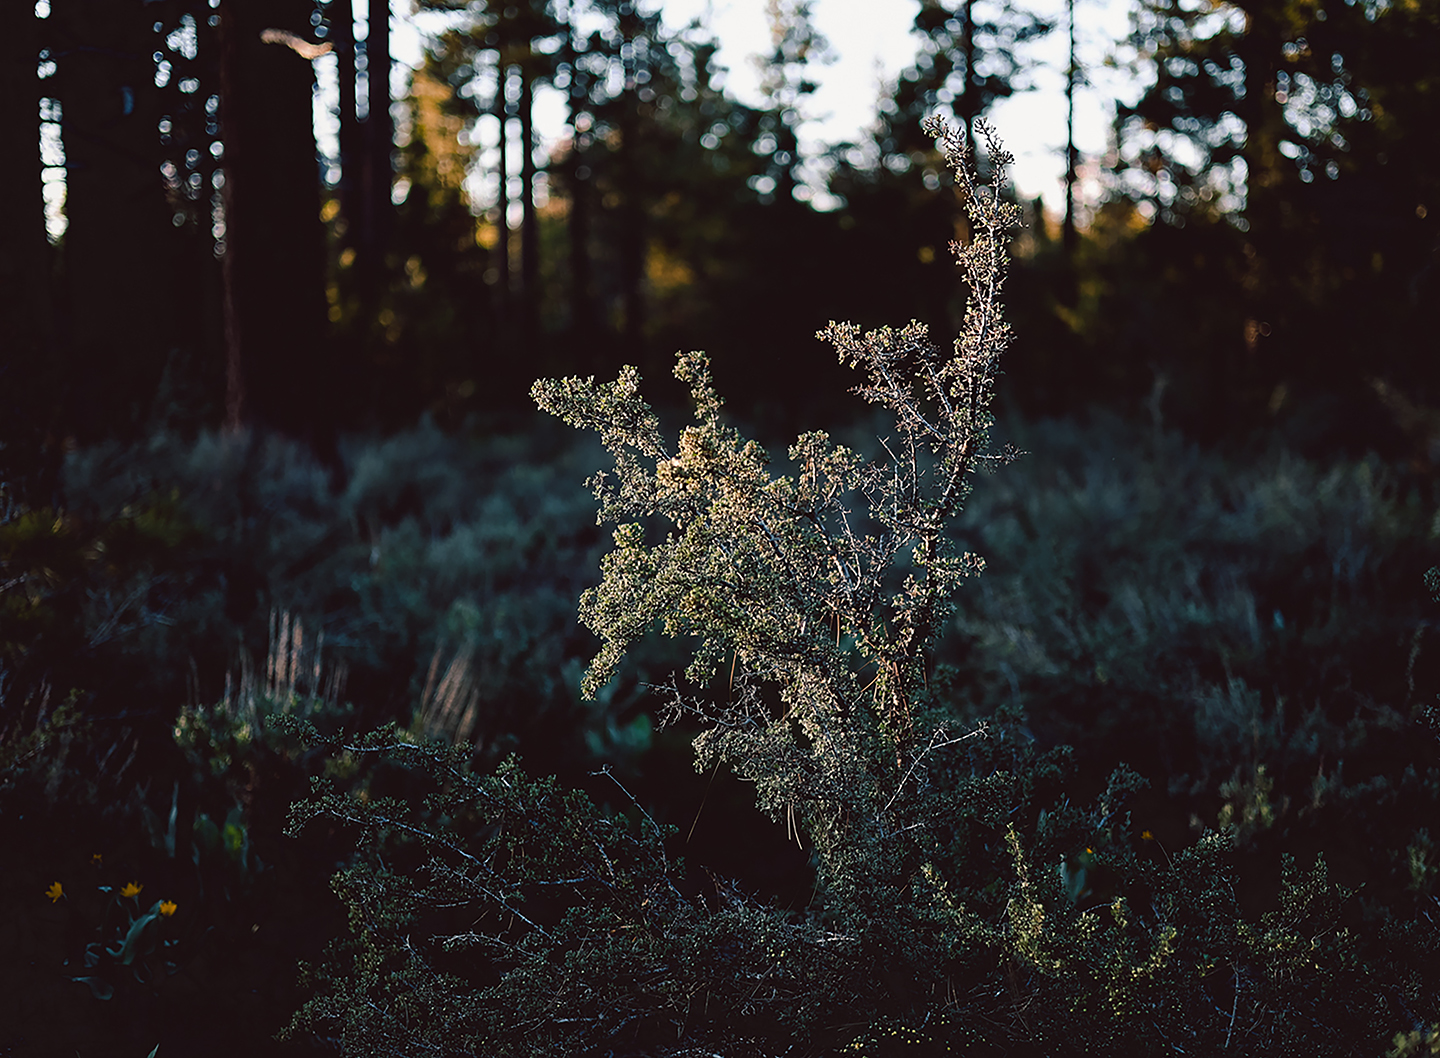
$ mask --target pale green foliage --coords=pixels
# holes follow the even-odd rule
[[[1397,1033],[1394,1038],[1394,1047],[1386,1053],[1386,1058],[1432,1058],[1440,1053],[1440,1024],[1433,1024],[1428,1027],[1413,1030],[1408,1033]]]
[[[629,367],[610,385],[576,378],[536,383],[536,403],[574,426],[597,430],[615,458],[615,471],[592,479],[603,521],[619,522],[600,585],[582,596],[581,618],[604,642],[585,679],[584,690],[593,695],[610,679],[626,651],[658,622],[669,635],[695,637],[688,678],[703,686],[725,665],[741,693],[722,706],[675,693],[676,708],[699,715],[709,727],[696,743],[701,768],[718,756],[756,784],[762,808],[801,823],[817,844],[829,883],[845,889],[903,826],[928,756],[957,740],[943,728],[920,729],[915,722],[928,697],[925,653],[949,615],[955,590],[982,562],[952,546],[948,531],[968,494],[973,473],[995,457],[987,449],[994,381],[1010,333],[999,312],[1009,232],[1018,222],[1018,210],[972,176],[960,137],[937,122],[927,126],[951,161],[971,224],[971,242],[953,247],[971,294],[963,331],[950,350],[934,345],[922,323],[862,334],[854,325],[833,323],[820,335],[866,377],[857,393],[893,417],[893,432],[880,440],[885,457],[871,462],[819,432],[802,434],[788,451],[793,473],[774,473],[764,450],[725,424],[704,354],[680,354],[675,375],[690,386],[696,421],[670,451]],[[663,541],[648,543],[644,522],[659,517],[673,526]],[[998,184],[1010,157],[990,143]],[[761,685],[775,689],[779,707],[762,702]]]

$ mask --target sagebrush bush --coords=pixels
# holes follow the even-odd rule
[[[1395,893],[1413,833],[1437,809],[1422,783],[1404,783],[1407,767],[1423,773],[1436,762],[1429,740],[1416,740],[1415,724],[1435,685],[1434,607],[1416,587],[1437,546],[1433,520],[1416,489],[1375,459],[1319,467],[1277,449],[1244,461],[1201,450],[1172,435],[1103,420],[1081,428],[1069,423],[1014,424],[1013,440],[1033,453],[987,484],[956,526],[959,537],[991,558],[986,576],[961,598],[953,634],[936,654],[956,667],[956,689],[983,710],[1005,700],[1022,709],[1041,741],[1073,744],[1087,773],[1124,758],[1153,781],[1143,824],[1177,843],[1218,825],[1231,825],[1243,850],[1273,860],[1281,848],[1326,848],[1346,884],[1365,886],[1365,899]]]
[[[957,135],[931,124],[953,162],[970,221],[970,243],[956,250],[970,293],[964,328],[951,349],[936,347],[920,325],[865,334],[835,323],[824,333],[865,378],[858,392],[892,417],[873,461],[812,432],[789,449],[790,473],[772,471],[766,452],[724,424],[703,354],[681,354],[675,371],[690,387],[697,419],[670,448],[629,367],[610,385],[580,378],[536,383],[536,401],[574,425],[598,430],[616,468],[592,479],[602,520],[617,523],[600,584],[582,595],[581,618],[603,640],[583,687],[598,694],[639,640],[657,626],[692,650],[688,671],[661,689],[670,713],[699,723],[697,767],[721,761],[755,785],[758,803],[811,850],[817,892],[803,912],[766,908],[720,881],[713,896],[686,891],[661,829],[637,803],[627,820],[510,766],[480,776],[465,754],[394,731],[321,741],[377,773],[364,798],[324,789],[295,809],[296,833],[319,817],[357,833],[361,857],[335,880],[352,928],[310,978],[317,992],[291,1027],[336,1041],[345,1054],[619,1055],[888,1053],[1348,1055],[1373,1052],[1437,1016],[1437,930],[1415,896],[1431,884],[1430,847],[1418,839],[1408,854],[1416,889],[1407,902],[1366,903],[1332,880],[1323,855],[1284,859],[1265,908],[1242,907],[1238,882],[1254,864],[1237,853],[1246,818],[1199,827],[1192,841],[1161,840],[1130,813],[1147,780],[1123,765],[1096,783],[1067,747],[1044,748],[1028,730],[1020,701],[976,709],[992,677],[967,694],[961,669],[932,664],[953,625],[954,593],[982,564],[957,544],[974,472],[1006,461],[989,449],[990,403],[1007,332],[1000,314],[1006,231],[1017,215],[994,188],[976,184]],[[1208,617],[1180,596],[1148,620],[1247,634],[1246,606],[1227,598]],[[1395,787],[1433,805],[1440,772],[1420,755]],[[1123,619],[1145,630],[1144,598],[1133,587],[1099,635],[1118,642]],[[1087,628],[1045,632],[1088,664]],[[1111,646],[1104,657],[1138,686],[1142,662]],[[1216,752],[1236,736],[1215,722]],[[990,142],[998,181],[1009,159]]]
[[[521,740],[555,767],[590,763],[590,745],[607,754],[643,746],[643,724],[632,729],[638,696],[637,679],[611,689],[605,700],[582,710],[573,693],[589,644],[574,624],[573,602],[597,563],[603,541],[586,519],[587,499],[574,483],[594,452],[548,435],[451,436],[425,424],[390,438],[342,441],[338,475],[291,441],[259,435],[158,436],[141,446],[102,446],[75,453],[66,465],[67,519],[80,527],[164,516],[173,546],[130,563],[114,555],[94,573],[104,581],[77,586],[80,625],[94,661],[70,679],[113,699],[123,672],[134,692],[112,708],[170,709],[176,701],[213,702],[223,680],[243,659],[264,657],[277,613],[292,613],[305,627],[307,650],[322,641],[326,663],[349,671],[345,693],[371,725],[424,710],[433,729],[441,680],[451,673],[443,693],[478,704],[465,737],[493,765]],[[449,720],[453,736],[464,710]]]

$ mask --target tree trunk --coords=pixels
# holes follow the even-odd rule
[[[39,139],[39,105],[43,86],[36,73],[35,61],[40,49],[39,25],[31,4],[16,3],[0,5],[0,141],[15,145],[15,163],[0,167],[0,300],[8,339],[0,351],[6,358],[0,370],[10,367],[12,358],[20,347],[37,348],[43,329],[41,307],[45,304],[49,254],[46,234],[41,159],[37,146]]]
[[[365,44],[368,97],[368,113],[364,129],[366,158],[364,168],[361,236],[364,248],[358,251],[363,294],[368,300],[378,295],[383,279],[391,226],[393,170],[392,158],[394,133],[391,115],[389,22],[390,0],[368,0],[368,32]]]
[[[225,375],[224,422],[227,433],[238,433],[247,422],[249,410],[246,403],[245,369],[237,287],[239,280],[236,264],[244,238],[239,238],[235,222],[237,179],[231,159],[244,153],[243,138],[236,88],[239,44],[235,20],[228,10],[221,15],[217,32],[219,53],[220,123],[226,160],[223,171],[222,202],[226,225],[223,250],[217,249],[221,254],[221,305]],[[233,100],[237,113],[233,121],[227,114]]]
[[[507,94],[509,67],[502,54],[497,54],[497,83],[493,111],[499,123],[497,189],[496,297],[495,304],[497,320],[503,334],[510,321],[510,249],[508,167],[508,121],[509,111]]]
[[[358,196],[363,159],[363,131],[357,115],[357,77],[353,11],[350,0],[331,0],[329,17],[330,35],[337,57],[338,95],[338,141],[341,176],[337,189],[341,213],[346,223],[345,244],[355,247],[360,231],[360,209]]]
[[[6,338],[0,342],[0,448],[0,480],[25,502],[45,503],[52,474],[43,473],[45,437],[55,397],[53,378],[46,377],[45,367],[54,352],[45,348],[49,330],[49,279],[52,257],[46,237],[41,160],[38,150],[41,83],[36,74],[36,58],[40,50],[40,27],[31,4],[0,4],[0,141],[15,145],[15,162],[0,167],[0,318],[5,321]]]
[[[571,201],[568,227],[570,271],[571,332],[579,338],[592,337],[595,327],[592,297],[592,270],[589,244],[591,219],[587,169],[584,163],[584,155],[576,151],[572,159],[571,180]],[[583,341],[579,348],[587,352],[593,347]]]
[[[625,39],[630,46],[622,50],[624,69],[625,100],[620,115],[620,142],[618,164],[621,200],[620,265],[624,322],[623,337],[627,347],[637,356],[643,345],[644,311],[643,285],[645,262],[645,237],[639,159],[640,123],[637,74],[633,38],[628,32]]]
[[[564,34],[562,60],[570,69],[568,92],[568,121],[572,136],[568,173],[570,204],[567,228],[569,248],[570,284],[570,329],[572,337],[579,340],[574,344],[583,359],[579,366],[583,372],[590,369],[593,352],[594,324],[591,297],[591,262],[589,250],[590,204],[587,183],[589,172],[585,164],[587,134],[580,129],[582,115],[586,113],[587,93],[584,77],[578,65],[578,56],[574,44],[574,27],[568,22],[570,14],[568,7],[561,21]]]
[[[976,45],[974,23],[974,0],[965,0],[962,6],[963,20],[961,47],[964,69],[964,79],[957,105],[964,127],[972,164],[979,164],[976,152],[975,119],[978,115],[979,105],[975,71]]]
[[[1078,157],[1075,141],[1075,98],[1079,77],[1076,40],[1076,0],[1067,0],[1067,15],[1069,38],[1066,93],[1067,109],[1067,134],[1065,188],[1065,212],[1063,226],[1063,247],[1067,258],[1072,257],[1078,241],[1075,218],[1075,198],[1078,175]]]
[[[53,80],[62,108],[67,174],[66,216],[69,221],[63,244],[63,293],[60,307],[69,328],[65,430],[83,440],[137,433],[147,422],[173,340],[177,242],[160,170],[164,157],[157,127],[162,110],[155,75],[153,22],[131,6],[92,0],[54,0],[50,19],[58,68]]]
[[[536,169],[533,118],[533,95],[532,74],[523,63],[520,67],[520,96],[518,102],[519,111],[523,218],[521,234],[521,322],[522,338],[526,349],[534,350],[538,339],[539,319],[539,280],[540,250],[539,229],[535,198]]]
[[[261,31],[275,27],[302,37],[309,33],[309,5],[298,0],[224,0],[220,9],[223,27],[221,120],[225,144],[227,223],[227,298],[230,302],[227,420],[234,426],[256,423],[323,444],[333,428],[324,388],[327,374],[324,285],[324,241],[311,107],[313,72],[309,62],[285,46],[261,42]]]
[[[786,108],[777,112],[777,153],[788,154],[788,159],[778,165],[776,200],[782,207],[798,206],[799,202],[794,197],[794,192],[797,186],[795,175],[799,160],[798,137],[795,125],[801,119],[797,110]]]

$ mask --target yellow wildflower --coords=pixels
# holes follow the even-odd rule
[[[97,852],[97,853],[92,854],[91,859],[92,864],[97,867],[101,865],[103,858],[102,854]]]
[[[173,916],[178,908],[176,901],[162,901],[159,907],[160,914],[165,917]]]
[[[142,884],[133,881],[128,883],[121,889],[120,894],[123,897],[137,897],[143,888]]]
[[[1154,840],[1154,834],[1149,830],[1147,829],[1142,832],[1141,837],[1143,841],[1150,841]]]
[[[63,895],[63,888],[61,883],[57,881],[52,884],[46,891],[46,895],[49,896],[53,903],[58,901]]]

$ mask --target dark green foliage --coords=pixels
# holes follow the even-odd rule
[[[5,938],[0,970],[6,1013],[0,1044],[23,1056],[79,1052],[128,1058],[160,1043],[177,1050],[214,1047],[215,1023],[231,1025],[226,1043],[238,1048],[260,1046],[281,1025],[281,1011],[298,1003],[293,978],[272,969],[314,949],[342,922],[320,899],[336,850],[322,840],[305,847],[277,845],[278,827],[267,820],[304,789],[303,772],[313,761],[271,729],[268,716],[282,704],[239,700],[185,714],[176,732],[180,747],[142,724],[89,719],[77,705],[78,693],[52,711],[43,686],[27,701],[9,700],[0,686],[0,837],[9,858],[0,886],[0,935]],[[309,710],[320,703],[285,703]],[[312,710],[327,727],[335,720]]]
[[[1363,731],[1401,730],[1432,664],[1418,582],[1431,552],[1430,519],[1417,491],[1375,460],[1320,467],[1277,451],[1238,466],[1216,453],[1204,453],[1167,431],[1146,432],[1103,419],[1083,430],[1057,423],[1018,428],[1011,439],[1034,453],[984,487],[957,528],[962,540],[990,556],[987,576],[962,598],[958,641],[944,651],[985,687],[976,698],[1016,697],[1048,737],[1098,749],[1123,738],[1125,759],[1155,761],[1176,784],[1214,788],[1239,758],[1254,757],[1312,776],[1321,754],[1335,763],[1351,756]]]
[[[598,534],[587,528],[575,447],[510,436],[474,444],[427,429],[345,449],[348,486],[337,495],[324,471],[295,446],[278,440],[160,437],[144,448],[109,447],[75,453],[67,472],[70,505],[62,516],[13,506],[0,529],[0,603],[6,647],[0,681],[0,830],[13,865],[0,882],[0,947],[18,954],[4,965],[7,1017],[0,1050],[20,1039],[66,1052],[145,1053],[158,1039],[192,1050],[218,1019],[245,1023],[235,1039],[266,1040],[300,1003],[292,968],[343,926],[324,884],[345,853],[322,835],[301,844],[279,840],[286,809],[324,763],[273,726],[274,717],[297,711],[326,731],[378,714],[464,744],[491,762],[527,740],[538,759],[573,772],[599,754],[624,757],[648,745],[649,722],[619,715],[636,690],[619,686],[606,704],[578,706],[573,690],[590,644],[574,627],[573,600],[594,564]],[[87,944],[117,947],[94,887],[133,881],[176,901],[181,973],[134,981],[125,969],[81,974]],[[76,976],[100,977],[115,990],[102,1009]],[[66,897],[53,905],[44,892],[62,880]]]
[[[291,1029],[338,1039],[344,1053],[375,1054],[390,1052],[495,1055],[579,1054],[600,1047],[662,1053],[677,1040],[734,1055],[761,1054],[759,1040],[806,1033],[861,1000],[844,954],[853,942],[738,898],[713,910],[680,889],[680,865],[667,857],[663,832],[642,811],[636,823],[597,810],[585,795],[526,777],[511,761],[485,776],[473,774],[462,754],[381,734],[355,743],[328,743],[367,770],[392,761],[404,768],[403,786],[412,802],[321,793],[296,809],[293,832],[319,816],[359,833],[360,862],[335,877],[335,888],[349,910],[352,938],[335,945],[327,968],[310,972],[321,993],[299,1013]]]
[[[902,1039],[915,1048],[969,1045],[1026,1054],[1130,1053],[1351,1054],[1357,1042],[1387,1040],[1403,1007],[1430,1017],[1436,932],[1421,919],[1367,913],[1359,930],[1354,897],[1331,883],[1321,859],[1302,872],[1287,860],[1275,909],[1251,918],[1237,904],[1233,837],[1217,831],[1173,854],[1131,829],[1124,806],[1144,781],[1122,769],[1092,806],[1078,807],[1063,792],[1075,775],[1067,753],[1038,754],[1021,730],[1003,717],[929,776],[931,817],[902,855],[873,863],[869,890],[832,894],[830,912],[791,917],[722,889],[707,903],[686,892],[657,827],[640,811],[634,822],[597,812],[585,797],[526,779],[513,765],[479,777],[452,751],[383,735],[357,742],[327,741],[332,753],[380,776],[379,758],[400,763],[383,784],[411,802],[322,793],[298,810],[294,825],[325,818],[359,833],[362,859],[334,882],[350,913],[352,934],[310,978],[319,991],[291,1027],[343,1042],[344,1053],[572,1054],[802,1053],[885,1054]]]
[[[1404,850],[1435,811],[1436,742],[1422,733],[1437,674],[1427,606],[1416,587],[1432,551],[1429,515],[1406,482],[1374,460],[1321,468],[1276,451],[1242,466],[1187,446],[1165,431],[1150,435],[1113,423],[1094,423],[1081,434],[1059,423],[1019,430],[1012,438],[1035,452],[981,490],[958,530],[965,543],[992,556],[987,575],[961,601],[957,633],[938,653],[955,666],[955,687],[977,704],[1014,701],[1041,740],[1072,743],[1091,784],[1118,757],[1150,777],[1155,792],[1144,799],[1142,824],[1176,846],[1217,825],[1232,827],[1243,855],[1257,867],[1240,886],[1243,904],[1252,909],[1267,903],[1279,849],[1327,851],[1339,877],[1390,907],[1403,890]]]

